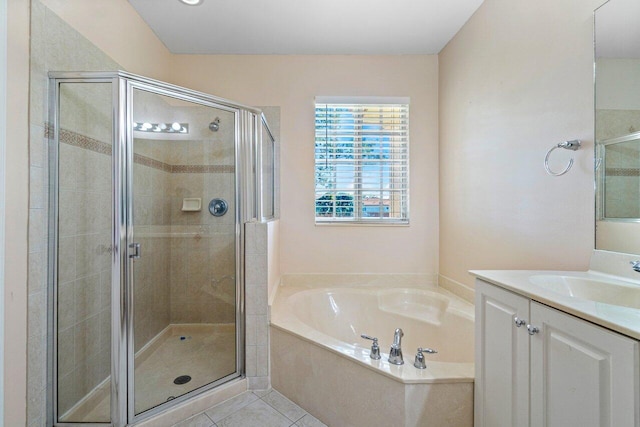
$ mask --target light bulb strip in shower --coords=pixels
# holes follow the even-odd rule
[[[170,123],[152,123],[146,122],[142,123],[138,122],[133,122],[133,130],[135,131],[157,133],[168,133],[189,134],[189,123],[180,123],[176,122]]]

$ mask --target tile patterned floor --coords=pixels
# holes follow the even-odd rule
[[[219,404],[205,411],[175,425],[174,427],[310,427],[328,427],[278,392],[274,390],[264,392],[247,392]]]

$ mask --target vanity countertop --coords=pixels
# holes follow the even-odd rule
[[[628,336],[640,340],[640,309],[627,307],[588,300],[561,294],[532,283],[531,276],[557,276],[595,281],[609,281],[630,287],[638,287],[640,292],[640,281],[633,281],[594,271],[579,272],[573,271],[508,270],[473,270],[469,273],[480,279],[554,308]],[[607,285],[602,285],[604,291]],[[606,296],[606,290],[602,293]]]

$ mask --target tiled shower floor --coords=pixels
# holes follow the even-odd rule
[[[235,324],[203,324],[181,325],[171,325],[155,338],[150,346],[136,357],[135,378],[135,405],[137,414],[144,411],[235,372],[236,356],[235,347]],[[110,385],[107,381],[97,392],[95,396],[67,417],[68,421],[97,421],[110,419]],[[174,385],[174,380],[181,375],[188,375],[192,377],[191,381],[182,385]]]

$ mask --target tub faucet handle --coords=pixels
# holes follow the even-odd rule
[[[365,334],[361,334],[361,337],[365,339],[372,340],[373,342],[371,347],[370,356],[371,359],[377,360],[381,359],[380,350],[378,342],[378,338],[370,336]]]
[[[437,351],[433,349],[429,348],[423,348],[421,347],[417,349],[417,353],[415,357],[414,366],[419,369],[426,369],[426,365],[425,358],[423,353],[433,354],[437,353]]]

